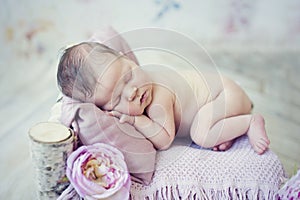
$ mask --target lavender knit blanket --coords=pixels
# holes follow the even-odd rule
[[[273,152],[269,150],[262,155],[256,154],[250,145],[247,136],[243,136],[236,141],[232,148],[224,152],[215,152],[210,150],[198,148],[196,145],[186,145],[181,142],[175,142],[173,146],[166,151],[162,151],[157,154],[156,165],[156,169],[151,183],[147,186],[133,182],[131,189],[131,199],[135,200],[148,199],[146,200],[167,199],[273,199],[279,189],[285,178],[285,173],[283,167],[278,158]]]

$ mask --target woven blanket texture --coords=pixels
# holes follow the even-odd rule
[[[147,186],[133,182],[131,189],[131,199],[135,200],[148,199],[146,200],[169,199],[273,199],[285,178],[285,173],[283,167],[278,158],[272,151],[268,150],[262,156],[255,153],[250,144],[246,135],[237,140],[229,150],[222,152],[216,152],[198,147],[195,145],[186,146],[175,142],[169,150],[159,152],[157,156],[156,169],[151,183]]]

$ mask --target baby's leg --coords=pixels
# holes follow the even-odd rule
[[[246,133],[249,127],[251,119],[251,115],[242,115],[230,117],[225,116],[218,120],[216,115],[211,118],[208,117],[212,114],[206,109],[212,105],[208,105],[216,102],[212,102],[206,105],[201,109],[199,111],[194,119],[193,124],[191,128],[191,137],[194,142],[203,147],[210,148],[214,147],[232,140]],[[206,116],[205,120],[203,116]]]
[[[210,130],[208,134],[211,135],[207,139],[217,143],[222,143],[227,140],[231,140],[247,132],[248,137],[251,144],[255,151],[259,154],[263,154],[268,147],[270,143],[265,130],[264,125],[264,121],[261,115],[241,115],[239,116],[231,117],[221,120],[214,125]]]
[[[249,136],[251,144],[258,153],[264,152],[267,147],[269,142],[264,130],[264,123],[256,123],[262,120],[256,120],[257,116],[253,116],[249,114],[251,110],[251,101],[240,87],[231,82],[225,88],[217,97],[217,98],[205,105],[200,109],[194,119],[191,129],[191,136],[194,142],[201,146],[209,148],[214,147],[232,140],[244,134],[249,130]],[[259,138],[266,142],[262,145],[258,145],[258,137]],[[250,125],[258,130],[253,131],[254,129],[249,129]],[[257,127],[262,126],[261,129]]]

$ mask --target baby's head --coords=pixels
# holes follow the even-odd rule
[[[152,82],[150,77],[133,61],[119,53],[99,43],[94,43],[84,42],[66,49],[61,58],[58,67],[57,78],[58,84],[63,94],[72,98],[85,102],[89,102],[93,103],[104,110],[114,110],[132,115],[141,115],[146,107],[152,102]]]
[[[94,42],[82,42],[82,43],[75,45],[65,49],[61,57],[58,65],[57,78],[58,85],[60,88],[61,92],[65,95],[81,101],[85,101],[89,97],[93,95],[94,88],[96,84],[98,76],[99,75],[95,69],[101,68],[103,70],[111,60],[115,59],[121,56],[121,54],[110,48],[102,44]]]

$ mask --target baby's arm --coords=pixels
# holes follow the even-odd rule
[[[148,139],[152,142],[156,149],[164,150],[168,148],[170,146],[174,139],[175,135],[175,127],[173,111],[173,107],[171,108],[161,109],[161,106],[152,109],[149,113],[150,118],[144,115],[138,116],[135,117],[135,123],[134,125],[139,132],[140,132]]]
[[[172,101],[164,100],[163,105],[152,105],[148,112],[149,117],[145,115],[135,116],[131,116],[114,111],[110,112],[115,116],[119,118],[121,123],[128,123],[132,124],[135,128],[149,140],[150,140],[156,149],[163,150],[168,148],[171,144],[174,139],[175,135],[175,127],[174,118],[173,105]]]

